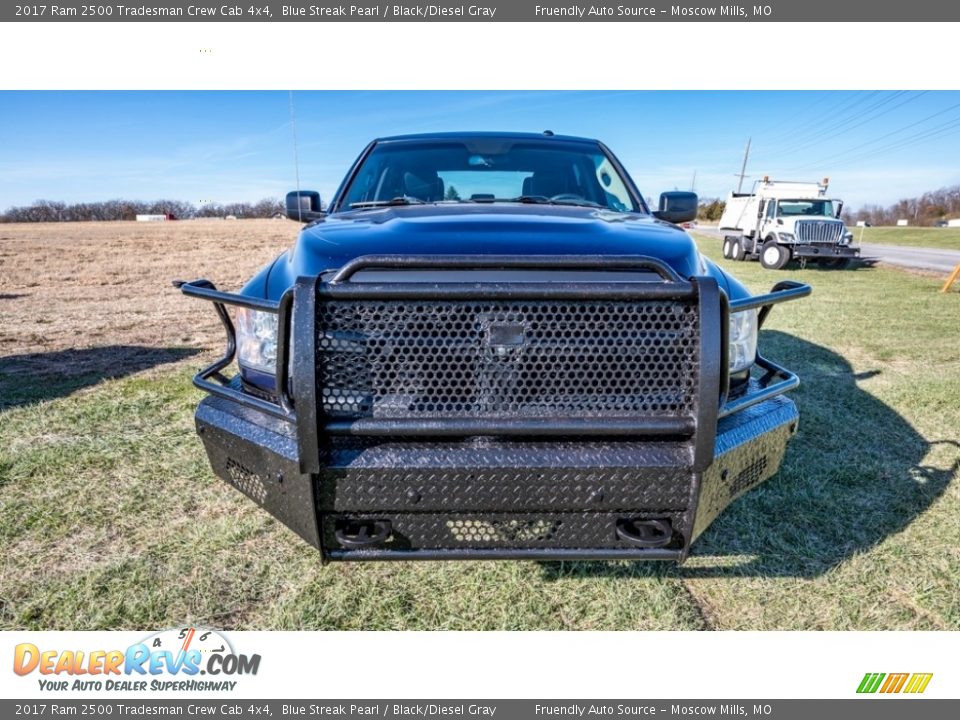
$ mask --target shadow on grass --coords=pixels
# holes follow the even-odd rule
[[[160,348],[120,345],[111,345],[78,350],[72,349],[51,352],[0,357],[0,410],[66,396],[81,388],[96,384],[105,379],[121,378],[146,369],[179,361],[197,354],[199,350],[188,348]]]
[[[858,270],[862,270],[874,268],[879,263],[879,258],[869,257],[852,258],[848,265],[841,267],[831,267],[820,263],[815,260],[809,260],[805,266],[807,270],[814,270],[822,272],[854,272]],[[789,269],[801,269],[801,264],[797,261],[790,261]]]
[[[871,269],[877,266],[879,259],[871,257],[860,257],[852,260],[847,268],[842,269],[846,271],[853,271],[865,269]],[[829,270],[829,268],[821,268],[825,270]]]
[[[954,440],[926,440],[896,411],[857,386],[883,373],[878,369],[855,374],[848,363],[835,352],[783,333],[765,330],[761,343],[765,354],[797,371],[803,382],[793,396],[800,410],[800,431],[792,441],[779,474],[733,503],[693,545],[690,563],[679,567],[669,564],[542,563],[545,578],[653,575],[684,578],[757,576],[776,577],[816,577],[831,570],[851,556],[864,552],[904,529],[944,493],[960,462],[945,469],[924,464],[931,449],[940,444],[958,445]]]

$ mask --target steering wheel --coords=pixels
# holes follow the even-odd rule
[[[562,193],[550,197],[549,200],[553,202],[554,201],[562,201],[566,200],[581,201],[586,199],[583,196],[571,193]]]

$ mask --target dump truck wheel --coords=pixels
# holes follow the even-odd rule
[[[790,251],[786,248],[780,245],[774,240],[766,240],[761,249],[760,256],[760,260],[761,264],[764,268],[778,270],[786,266],[790,259]]]
[[[739,239],[734,239],[731,243],[731,259],[738,261],[743,261],[745,258],[745,253],[743,249],[742,241]]]
[[[731,250],[731,241],[729,237],[725,237],[723,241],[722,248],[722,254],[725,259],[731,259],[732,255]]]

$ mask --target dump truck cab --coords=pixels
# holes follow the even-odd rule
[[[798,422],[797,408],[784,394],[798,384],[797,376],[757,352],[757,333],[774,304],[808,295],[809,287],[786,280],[759,297],[700,254],[692,238],[676,225],[696,217],[697,199],[692,193],[664,193],[652,212],[617,158],[599,141],[544,133],[448,133],[376,139],[362,152],[326,208],[316,193],[296,190],[287,197],[287,216],[305,223],[295,244],[235,293],[220,292],[207,279],[179,284],[185,294],[212,302],[227,332],[226,353],[198,374],[194,383],[209,393],[196,410],[197,427],[215,472],[319,549],[324,560],[457,559],[685,559],[694,540],[730,501],[775,473]]]

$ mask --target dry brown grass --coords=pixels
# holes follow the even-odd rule
[[[154,223],[119,222],[0,224],[0,357],[104,346],[190,347],[205,348],[221,345],[218,323],[208,304],[186,299],[169,284],[174,279],[209,278],[225,289],[237,289],[259,268],[292,244],[300,225],[286,220],[198,220]]]

